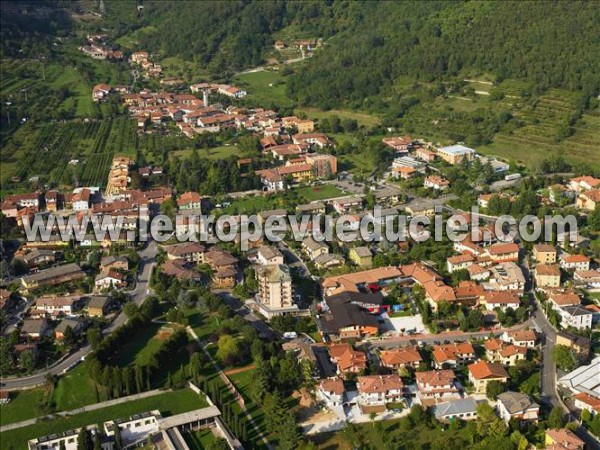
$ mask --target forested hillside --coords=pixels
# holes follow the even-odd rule
[[[398,2],[362,3],[354,6],[352,26],[328,40],[326,50],[316,55],[289,83],[289,93],[301,103],[327,107],[338,105],[364,107],[363,101],[376,94],[394,103],[394,82],[399,76],[408,75],[424,81],[434,81],[452,76],[487,73],[495,76],[497,82],[508,77],[528,81],[533,93],[539,93],[553,86],[593,93],[600,85],[600,9],[595,2],[445,2]]]

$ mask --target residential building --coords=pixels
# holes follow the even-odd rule
[[[578,294],[573,291],[550,291],[548,295],[548,301],[552,307],[552,308],[556,310],[561,307],[570,306],[575,306],[581,304],[581,299]]]
[[[453,368],[460,365],[476,360],[476,354],[472,345],[468,342],[459,342],[455,343],[442,345],[437,345],[433,347],[433,358],[434,366],[439,369],[444,368]]]
[[[501,339],[506,342],[522,347],[531,348],[535,348],[537,340],[537,336],[535,330],[519,330],[517,331],[510,331],[502,333]]]
[[[497,400],[496,408],[501,419],[503,419],[507,424],[511,419],[515,419],[520,422],[525,421],[534,422],[538,422],[540,406],[527,395],[519,392],[508,391],[498,395]]]
[[[45,318],[40,319],[25,319],[22,326],[20,330],[20,335],[23,337],[28,337],[34,339],[39,339],[47,335],[51,328],[48,322]]]
[[[469,381],[474,385],[476,393],[486,393],[487,386],[490,381],[497,381],[505,384],[508,381],[509,375],[501,364],[484,361],[478,361],[468,366],[469,376]]]
[[[416,149],[415,153],[415,157],[424,161],[429,162],[433,162],[435,159],[436,154],[430,150],[427,149],[423,147],[420,147]]]
[[[398,375],[372,375],[368,376],[359,376],[357,379],[358,401],[360,405],[374,405],[399,402],[403,400],[403,395],[404,385],[401,379]]]
[[[595,189],[600,188],[600,179],[595,178],[590,176],[582,176],[580,177],[572,178],[569,183],[569,188],[574,191],[579,192],[587,191]]]
[[[365,353],[354,349],[351,344],[333,344],[329,346],[329,352],[331,360],[337,365],[337,374],[343,377],[348,373],[358,374],[365,370],[367,366],[367,357]]]
[[[204,255],[204,259],[209,265],[213,271],[211,278],[214,285],[218,288],[233,288],[235,284],[236,268],[238,261],[230,252],[222,250],[217,247],[211,247]]]
[[[561,279],[560,267],[556,264],[538,264],[535,268],[534,274],[534,278],[536,283],[536,288],[545,288],[543,287],[558,288],[560,285],[560,277]]]
[[[409,368],[418,368],[423,359],[417,347],[405,347],[401,348],[388,350],[381,350],[380,354],[379,354],[381,366],[393,370],[399,370]]]
[[[43,270],[36,273],[24,276],[20,281],[25,289],[35,289],[40,287],[61,284],[63,283],[77,281],[83,279],[86,275],[76,263],[70,263],[63,265]]]
[[[488,281],[484,284],[485,290],[500,291],[512,291],[523,292],[525,285],[525,277],[521,268],[521,267],[513,262],[505,262],[490,267],[490,276]]]
[[[586,410],[593,416],[600,414],[600,396],[593,396],[585,392],[581,392],[573,397],[575,407],[581,410]]]
[[[358,272],[333,276],[325,278],[322,282],[323,291],[325,296],[329,296],[338,293],[346,291],[358,291],[358,286],[376,284],[384,286],[394,281],[398,281],[411,277],[404,274],[405,271],[393,266],[387,266]]]
[[[565,306],[557,308],[557,311],[561,318],[561,326],[572,327],[582,330],[585,329],[591,329],[593,318],[593,312],[582,305],[577,305],[573,306]]]
[[[466,270],[470,266],[474,264],[477,258],[471,253],[467,252],[456,256],[453,256],[447,259],[447,268],[448,272],[453,273],[459,270]]]
[[[496,338],[485,340],[484,347],[486,351],[486,356],[489,361],[499,363],[505,366],[514,366],[518,360],[526,360],[527,354],[527,347],[519,346],[505,342]]]
[[[66,295],[64,296],[43,296],[38,298],[35,303],[35,308],[46,312],[51,315],[63,314],[70,315],[81,306],[80,303],[81,297],[78,295]]]
[[[443,147],[435,149],[438,156],[450,164],[455,165],[459,163],[464,159],[472,161],[475,155],[475,150],[462,145],[453,145],[451,146]]]
[[[349,212],[354,209],[361,207],[363,203],[363,199],[360,197],[347,197],[343,198],[334,200],[332,204],[335,211],[341,214],[345,214]]]
[[[448,188],[450,184],[448,180],[436,175],[431,175],[424,178],[424,187],[431,188],[435,190],[444,190]]]
[[[346,400],[346,394],[343,380],[339,378],[322,379],[318,385],[317,396],[321,398],[329,407],[338,407],[343,405]]]
[[[455,379],[454,371],[445,369],[446,370],[436,370],[420,372],[415,373],[416,380],[417,396],[423,401],[441,399],[453,399],[460,398],[460,392]]]
[[[517,262],[519,259],[519,245],[515,243],[496,243],[488,247],[486,251],[490,257],[493,263]]]
[[[281,264],[275,264],[273,265],[259,266],[256,270],[256,275],[258,282],[258,292],[256,296],[256,302],[262,314],[269,318],[282,314],[291,313],[297,311],[297,306],[293,304],[292,297],[292,281],[288,266]]]
[[[92,296],[89,300],[87,307],[87,312],[90,317],[104,317],[109,311],[111,303],[111,299],[107,296]]]
[[[406,166],[400,166],[398,167],[393,167],[392,169],[392,173],[395,178],[400,178],[404,180],[410,179],[414,177],[418,174],[418,172],[415,168]]]
[[[124,271],[129,271],[129,262],[126,256],[106,256],[101,259],[100,266],[100,271],[102,272],[106,271],[110,269],[116,269]]]
[[[535,260],[538,264],[552,264],[556,263],[557,257],[557,252],[556,248],[552,245],[548,244],[536,244],[533,248],[533,256]]]
[[[408,154],[409,151],[412,147],[414,141],[412,137],[408,135],[404,136],[390,137],[383,138],[382,141],[387,145],[392,148],[398,153],[404,154]]]
[[[485,291],[482,303],[488,311],[492,311],[498,308],[503,311],[506,311],[507,308],[512,308],[513,310],[519,307],[521,302],[519,297],[519,293],[515,291]]]
[[[102,272],[97,275],[95,279],[95,287],[100,290],[103,289],[122,288],[127,285],[126,278],[126,274],[123,273],[115,269],[110,269],[106,272]]]
[[[85,319],[79,318],[63,318],[57,326],[54,331],[55,339],[60,340],[64,338],[66,330],[69,326],[75,335],[79,335],[85,327],[87,323]]]
[[[584,271],[577,270],[574,272],[573,277],[576,285],[584,287],[586,289],[596,289],[600,288],[600,270],[596,269],[597,270],[582,270]]]
[[[324,242],[320,241],[316,241],[312,236],[309,236],[302,241],[302,246],[304,250],[310,259],[313,260],[321,255],[327,254],[329,253],[329,249],[328,245]]]
[[[439,403],[433,406],[432,409],[434,415],[437,420],[444,421],[450,421],[458,419],[468,421],[477,419],[477,402],[471,397],[470,397]]]
[[[580,254],[576,254],[570,255],[566,254],[560,258],[560,265],[563,269],[568,270],[580,270],[584,271],[590,269],[590,258],[584,255]]]
[[[322,331],[334,340],[340,340],[354,338],[358,339],[368,336],[376,336],[379,331],[379,324],[378,319],[367,310],[356,303],[352,301],[351,297],[345,295],[340,297],[334,295],[327,298],[325,302],[327,310],[320,313],[318,320]]]
[[[186,192],[180,195],[177,201],[177,205],[180,210],[201,210],[201,204],[202,198],[199,193],[195,192]]]
[[[568,429],[565,428],[561,429],[547,429],[545,435],[545,442],[544,440],[546,450],[583,450],[585,446],[585,442],[580,439],[575,433]]]
[[[284,259],[283,255],[276,247],[264,245],[259,248],[257,252],[257,262],[262,265],[280,265],[284,264]]]
[[[343,256],[336,254],[325,253],[315,257],[313,261],[318,269],[327,269],[340,266],[345,264],[346,262]]]
[[[41,249],[33,249],[33,250],[18,256],[16,254],[15,257],[22,260],[26,263],[29,268],[36,267],[40,265],[45,263],[47,264],[56,262],[56,253],[53,251]]]
[[[581,193],[577,198],[576,203],[576,208],[591,211],[595,210],[598,205],[600,205],[600,189],[595,189],[585,192]]]
[[[349,251],[348,256],[350,260],[356,264],[361,268],[366,269],[372,267],[372,255],[371,251],[369,247],[363,246],[358,247],[352,247]]]
[[[185,242],[167,247],[167,258],[171,260],[181,259],[189,263],[204,263],[204,257],[206,250],[205,246],[197,242]]]
[[[591,340],[588,338],[564,331],[559,331],[556,336],[556,345],[563,345],[568,347],[580,355],[583,359],[587,359],[590,353],[591,349]]]

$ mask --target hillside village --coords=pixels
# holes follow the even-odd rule
[[[481,448],[587,450],[599,448],[600,426],[600,180],[594,170],[533,170],[484,152],[458,138],[448,145],[394,126],[381,125],[376,132],[358,137],[356,120],[323,113],[321,117],[261,103],[248,86],[231,79],[193,83],[165,75],[166,66],[156,54],[136,47],[124,53],[103,33],[89,33],[77,50],[83,58],[127,65],[133,84],[99,83],[85,93],[95,106],[117,109],[131,125],[132,135],[162,142],[162,160],[126,146],[111,153],[99,184],[16,181],[20,189],[2,193],[0,255],[0,427],[2,448],[37,450],[211,449],[418,448]],[[280,56],[313,57],[325,44],[322,38],[298,39],[285,37],[274,39],[271,48]],[[325,238],[326,223],[356,233],[364,221],[397,233],[397,239]],[[263,236],[248,241],[241,231],[254,214],[260,226],[286,220],[279,242]],[[547,240],[525,238],[539,224],[546,225],[551,215],[574,215],[578,230],[554,225]],[[162,216],[178,225],[151,239],[145,225]],[[27,238],[31,222],[57,220],[44,237]],[[497,219],[504,216],[538,218],[522,229],[509,222],[498,228]],[[175,157],[163,146],[166,138],[185,144]],[[392,221],[399,216],[422,220],[414,227]],[[228,157],[209,153],[220,142]],[[89,222],[107,224],[98,234]],[[228,241],[218,237],[238,226]],[[69,222],[80,230],[67,230],[59,224]],[[450,233],[465,233],[461,239],[450,239]],[[317,218],[303,227],[301,218]],[[362,160],[351,152],[359,147]]]
[[[40,191],[4,197],[1,213],[18,228],[38,215],[82,218],[123,216],[126,224],[119,239],[96,241],[92,233],[75,242],[64,242],[56,228],[48,241],[27,242],[12,253],[26,274],[17,277],[2,292],[5,333],[9,337],[10,374],[35,373],[63,361],[72,361],[73,349],[84,351],[92,333],[133,317],[134,303],[144,309],[146,295],[139,288],[144,272],[154,293],[163,292],[175,281],[180,295],[199,289],[240,299],[243,309],[233,310],[247,319],[263,339],[283,336],[283,351],[311,370],[304,382],[315,387],[311,395],[329,411],[321,421],[300,423],[307,436],[340,424],[401,418],[421,407],[441,422],[481,420],[483,406],[493,409],[506,426],[538,426],[545,422],[545,403],[562,405],[591,423],[598,412],[600,393],[593,381],[600,369],[595,353],[600,308],[594,294],[600,287],[600,272],[583,235],[556,236],[555,243],[530,244],[498,235],[492,224],[494,203],[519,201],[513,187],[522,177],[503,176],[509,167],[497,160],[485,162],[504,188],[501,192],[479,195],[480,216],[455,210],[468,229],[476,226],[479,232],[461,241],[434,243],[444,249],[443,262],[411,259],[411,252],[423,244],[409,239],[395,243],[343,242],[318,242],[308,232],[300,242],[288,239],[276,245],[259,239],[247,252],[216,241],[194,242],[138,243],[127,234],[136,230],[140,221],[173,209],[186,217],[206,212],[223,214],[223,207],[199,192],[176,192],[166,183],[161,166],[138,167],[130,157],[114,157],[104,191],[96,187],[76,187],[72,192]],[[230,117],[217,125],[248,129],[257,134],[269,167],[255,171],[263,187],[246,195],[277,196],[313,183],[349,183],[337,170],[336,157],[326,152],[335,144],[311,122],[293,117],[279,118],[275,112],[208,106],[207,86],[195,90],[203,95],[121,94],[133,114],[153,103],[162,111],[189,112],[168,119],[183,130],[194,115],[193,129],[203,128],[202,115],[209,111]],[[395,154],[387,176],[375,189],[353,189],[352,194],[259,212],[259,219],[304,213],[361,218],[369,214],[369,196],[385,207],[384,214],[432,215],[439,201],[436,192],[450,188],[444,171],[481,163],[476,151],[462,145],[438,148],[407,135],[383,139]],[[568,178],[539,193],[539,201],[551,207],[564,198],[585,215],[595,209],[600,180],[587,176]],[[583,448],[583,442],[571,429],[546,429],[546,448]],[[177,440],[161,425],[160,412],[147,411],[155,424],[143,433]],[[186,324],[180,303],[164,298],[170,308],[165,315],[167,322]],[[215,433],[231,442],[241,439],[214,414]],[[157,179],[150,189],[130,189],[131,174]],[[402,187],[419,179],[418,199],[402,194]],[[176,233],[199,233],[202,224],[189,220]],[[32,440],[29,448],[41,448],[42,442],[61,440],[62,436]],[[542,364],[551,352],[558,368]],[[101,439],[114,440],[105,423]],[[131,443],[138,437],[123,433],[121,439]],[[12,394],[8,388],[2,392],[8,403]],[[83,435],[76,428],[63,436]]]

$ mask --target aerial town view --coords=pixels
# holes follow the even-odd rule
[[[600,450],[600,4],[596,1],[498,1],[194,0],[2,0],[0,14],[0,450],[318,450],[584,450]]]

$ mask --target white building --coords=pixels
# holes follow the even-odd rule
[[[508,391],[498,395],[497,400],[496,408],[500,417],[507,423],[512,419],[515,419],[521,421],[538,421],[540,406],[532,400],[526,394],[510,391]]]
[[[119,427],[122,439],[124,444],[128,445],[145,438],[150,434],[159,431],[159,420],[162,416],[158,410],[153,410],[153,411],[136,414],[127,418],[113,420],[104,422],[104,429],[107,436],[114,436],[115,431],[115,427]]]
[[[561,318],[561,324],[564,326],[571,326],[580,329],[591,329],[593,318],[593,313],[588,309],[581,305],[577,305],[573,306],[568,306],[557,308],[556,309]]]

